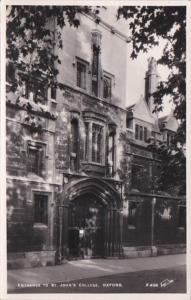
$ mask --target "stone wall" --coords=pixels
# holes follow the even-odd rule
[[[123,245],[127,247],[140,246],[152,246],[152,229],[153,231],[153,245],[185,244],[186,238],[186,226],[180,226],[180,214],[179,210],[181,205],[185,205],[185,201],[181,199],[155,195],[151,195],[130,193],[128,202],[128,206],[135,202],[137,208],[135,213],[133,227],[131,223],[129,225],[129,217],[124,208],[123,227]],[[152,202],[154,197],[156,199],[156,203],[153,212],[152,209]],[[152,225],[152,213],[154,217],[154,225]]]
[[[76,87],[76,58],[82,59],[86,62],[89,69],[91,72],[92,56],[92,44],[91,36],[92,30],[98,30],[102,33],[101,44],[101,55],[100,59],[101,63],[101,72],[105,71],[114,76],[114,79],[112,85],[112,92],[111,103],[119,106],[125,108],[127,103],[126,94],[126,73],[127,43],[111,32],[110,29],[105,27],[100,24],[96,24],[92,19],[82,15],[79,15],[80,25],[78,29],[72,27],[67,24],[64,27],[62,33],[63,45],[63,49],[55,49],[55,53],[59,55],[62,64],[57,66],[59,70],[58,81],[64,84],[66,84],[72,87]],[[91,73],[88,73],[86,93],[91,94]]]
[[[116,154],[117,162],[116,169],[120,169],[120,162],[122,158],[123,152],[123,146],[120,141],[122,133],[125,133],[126,111],[114,105],[110,105],[106,102],[99,100],[94,97],[89,96],[66,86],[65,85],[64,91],[60,91],[59,94],[60,101],[58,102],[57,109],[59,113],[56,123],[55,146],[55,156],[56,168],[61,172],[70,172],[70,167],[69,163],[70,155],[70,128],[71,116],[77,117],[79,121],[79,132],[80,152],[79,173],[86,172],[86,168],[87,166],[84,160],[84,146],[85,140],[84,113],[88,112],[94,115],[94,119],[96,114],[100,114],[103,119],[104,117],[104,124],[106,131],[106,137],[108,134],[108,123],[112,121],[112,122],[116,124],[116,149],[117,153]],[[105,139],[105,147],[107,146],[107,142]],[[116,179],[120,179],[118,175],[116,175]],[[105,172],[101,175],[105,176]],[[104,152],[106,153],[106,148]]]

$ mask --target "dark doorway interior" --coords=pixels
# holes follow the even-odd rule
[[[69,254],[70,258],[93,258],[104,257],[104,227],[105,213],[106,209],[102,202],[93,195],[87,194],[77,198],[70,203],[69,210],[69,227],[68,238]]]

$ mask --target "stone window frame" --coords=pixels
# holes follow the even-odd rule
[[[84,91],[87,91],[88,89],[88,84],[89,80],[88,75],[90,73],[89,68],[90,68],[89,64],[90,63],[85,60],[81,58],[76,56],[75,58],[76,72],[75,77],[76,75],[76,87]],[[78,64],[80,64],[84,66],[85,67],[84,86],[84,87],[78,85]]]
[[[115,177],[116,173],[116,168],[117,170],[116,163],[117,163],[116,160],[117,157],[116,152],[116,137],[117,133],[116,131],[117,125],[115,124],[109,124],[108,127],[108,147],[107,151],[108,159],[108,168],[111,168],[108,171],[108,175],[112,177]],[[111,152],[110,149],[110,145],[111,147]],[[112,162],[112,166],[111,164]]]
[[[139,138],[139,125],[137,124],[135,124],[135,139],[138,140]]]
[[[167,130],[166,141],[167,146],[171,146],[173,142],[175,135],[175,133],[173,133]]]
[[[81,140],[80,127],[81,122],[80,121],[80,113],[78,110],[74,109],[70,111],[69,132],[68,140],[69,146],[69,151],[70,167],[70,171],[75,173],[79,171],[80,163],[80,146]],[[73,152],[72,151],[72,143],[71,139],[72,129],[72,122],[75,121],[77,122],[78,137],[77,138],[77,148],[75,153]],[[72,164],[74,163],[71,161],[75,160],[76,158],[76,168],[73,168]]]
[[[46,225],[48,228],[48,210],[49,198],[47,194],[43,193],[35,193],[37,192],[33,193],[33,223],[35,224],[39,224]],[[44,196],[44,200],[43,198]],[[38,202],[38,206],[37,204]],[[39,209],[40,207],[40,211]],[[40,198],[37,198],[38,197]]]
[[[33,227],[44,227],[49,228],[51,224],[51,216],[50,209],[52,205],[53,197],[53,193],[51,191],[47,191],[39,189],[32,189],[31,192],[32,201],[33,215]],[[35,195],[47,196],[47,223],[39,222],[35,222],[35,202],[34,204]]]
[[[77,172],[79,168],[79,154],[80,148],[79,150],[80,139],[79,126],[79,122],[78,118],[75,118],[75,117],[70,120],[70,138],[70,168],[72,172]],[[74,137],[72,135],[72,128],[73,124],[76,125],[76,129],[74,125],[74,129],[78,131],[76,132],[75,133],[76,136],[74,141]],[[71,149],[74,148],[74,144],[76,144],[75,147],[75,149]]]
[[[102,96],[103,100],[108,101],[110,101],[112,99],[113,87],[115,83],[115,76],[112,74],[104,70],[103,69],[102,76]],[[109,97],[105,98],[107,97],[104,97],[104,78],[106,78],[110,80],[110,93]]]
[[[33,89],[36,84],[39,84],[43,88],[44,94],[42,98],[43,98],[43,100],[39,98],[40,99],[36,98],[34,91],[30,90],[29,86],[27,87],[26,83],[26,79],[29,79],[29,75],[26,72],[20,71],[19,70],[18,75],[20,80],[19,90],[21,93],[21,97],[22,97],[30,101],[32,101],[36,103],[40,103],[44,105],[48,105],[48,93],[49,95],[48,88],[48,83],[46,78],[40,78],[37,76],[30,76],[32,87],[31,89]]]
[[[138,141],[147,142],[148,136],[148,127],[142,124],[135,123],[135,139]]]
[[[92,122],[92,162],[95,163],[99,163],[101,164],[103,160],[102,154],[103,142],[103,128],[104,128],[102,124],[97,124],[99,123]]]
[[[129,201],[128,206],[128,212],[127,223],[128,229],[132,230],[136,230],[137,226],[137,221],[136,223],[137,217],[136,219],[137,210],[141,202],[136,200],[129,200],[128,203]],[[135,212],[133,216],[130,216],[130,210],[132,207],[130,206],[135,206]],[[131,222],[128,221],[132,220],[131,221]],[[133,223],[132,221],[133,219]]]
[[[136,163],[132,163],[131,168],[131,188],[135,188],[137,187],[133,186],[133,166],[140,167],[142,170],[143,177],[142,175],[143,178],[144,174],[144,166]]]
[[[143,129],[143,139],[146,143],[147,142],[148,136],[148,131],[147,127],[144,126]]]
[[[88,163],[90,163],[94,165],[105,166],[106,160],[105,156],[106,154],[105,146],[106,144],[106,125],[104,121],[103,120],[99,120],[95,118],[84,117],[84,134],[85,132],[85,123],[88,124],[89,124],[88,127],[88,138],[85,134],[84,145],[84,161]],[[102,161],[100,162],[94,162],[92,159],[92,130],[93,124],[95,124],[103,127],[103,131],[102,152]],[[87,149],[87,153],[86,151]]]
[[[27,160],[28,158],[28,149],[30,145],[30,144],[35,147],[35,146],[39,147],[43,147],[44,149],[44,168],[46,172],[46,161],[48,157],[49,159],[48,150],[48,144],[46,142],[34,140],[32,139],[26,139],[24,142],[24,146],[22,150],[22,152],[25,152],[26,154]],[[43,176],[42,172],[41,174],[38,174],[30,172],[29,173],[28,165],[27,163],[27,176],[34,176],[32,175],[38,176],[42,178]],[[43,172],[43,169],[42,170]]]

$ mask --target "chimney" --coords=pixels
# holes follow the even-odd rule
[[[152,115],[156,117],[156,115],[157,114],[153,113],[154,107],[155,107],[153,97],[150,95],[156,91],[159,81],[160,77],[158,74],[157,68],[157,64],[156,59],[153,58],[155,57],[152,57],[148,59],[148,69],[145,76],[145,99],[150,111],[152,114]]]

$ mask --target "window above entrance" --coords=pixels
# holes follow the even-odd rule
[[[85,145],[84,150],[85,148],[84,155],[84,159],[85,161],[94,163],[99,164],[105,164],[105,152],[104,148],[105,142],[105,127],[103,123],[99,123],[91,120],[87,120],[84,124],[85,124]]]

